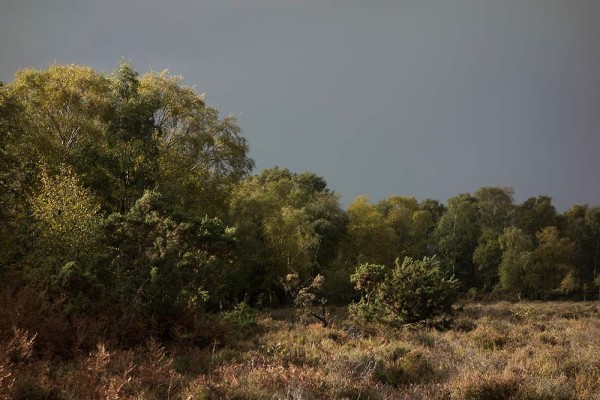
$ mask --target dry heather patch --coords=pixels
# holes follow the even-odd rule
[[[89,351],[76,353],[71,359],[47,358],[44,347],[36,347],[36,331],[15,329],[0,342],[0,398],[85,399],[374,399],[493,399],[531,400],[552,399],[600,399],[600,316],[598,303],[501,302],[497,303],[465,303],[452,328],[445,331],[423,328],[393,330],[377,325],[356,325],[343,310],[331,309],[332,323],[327,329],[317,323],[301,324],[292,311],[278,310],[275,320],[270,313],[260,313],[255,328],[235,332],[227,338],[198,346],[185,341],[163,344],[151,339],[145,346],[122,348],[101,344]]]

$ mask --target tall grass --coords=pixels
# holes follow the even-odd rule
[[[0,349],[0,398],[79,399],[447,399],[600,399],[600,303],[534,302],[471,303],[462,304],[452,328],[442,331],[421,327],[394,331],[378,325],[361,325],[350,319],[344,309],[330,309],[332,323],[326,329],[318,323],[304,324],[292,310],[263,311],[257,315],[255,324],[246,328],[231,327],[227,334],[219,333],[218,339],[196,344],[181,339],[163,343],[151,338],[144,344],[126,346],[100,341],[92,348],[80,345],[82,332],[73,331],[71,358],[58,357],[47,352],[47,345],[36,346],[39,337],[50,337],[47,333],[35,331],[30,327],[42,329],[48,325],[29,322],[28,326],[19,326],[17,316],[11,315],[12,327],[4,329]]]

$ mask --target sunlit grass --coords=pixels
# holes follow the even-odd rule
[[[161,344],[155,340],[134,349],[113,348],[101,342],[92,352],[78,354],[70,360],[49,359],[31,349],[32,333],[16,328],[12,339],[1,344],[0,397],[56,399],[104,398],[155,399],[329,399],[600,399],[600,303],[535,302],[499,303],[465,303],[456,316],[454,327],[445,331],[423,328],[395,330],[375,325],[362,325],[350,320],[344,309],[330,309],[330,327],[304,320],[292,309],[259,312],[256,325],[244,331],[233,331],[223,343],[215,341],[212,346],[196,347],[175,343]]]

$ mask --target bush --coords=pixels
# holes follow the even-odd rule
[[[377,319],[377,311],[378,311],[376,294],[378,289],[385,278],[385,266],[374,264],[365,263],[358,266],[350,278],[356,290],[361,292],[362,296],[359,302],[355,304],[351,304],[349,307],[350,314],[357,319],[365,321],[373,321]]]
[[[149,322],[149,327],[158,331],[181,319],[186,314],[194,315],[201,311],[209,295],[207,288],[211,288],[211,296],[224,283],[220,276],[231,265],[234,241],[233,231],[227,227],[218,219],[205,218],[201,220],[178,221],[166,205],[161,195],[155,192],[146,192],[126,214],[113,214],[105,222],[106,241],[109,252],[108,269],[111,273],[104,277],[107,287],[113,282],[112,294],[125,308]]]
[[[359,303],[352,305],[351,312],[356,316],[372,319],[394,326],[424,321],[445,314],[450,315],[452,311],[452,305],[458,298],[458,281],[453,278],[446,278],[435,257],[425,257],[421,260],[414,260],[407,257],[401,265],[397,259],[393,269],[380,278],[383,267],[360,265],[351,279],[357,284],[356,288],[363,291],[363,297]],[[362,275],[371,275],[374,270],[378,279],[368,279],[369,285],[362,285]]]
[[[244,330],[248,328],[256,325],[257,319],[257,311],[244,302],[242,302],[235,306],[234,310],[229,312],[224,315],[224,320],[239,329]]]

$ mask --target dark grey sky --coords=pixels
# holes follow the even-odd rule
[[[258,170],[278,164],[294,171],[311,170],[325,177],[331,188],[342,194],[345,205],[357,194],[367,194],[375,201],[395,193],[444,200],[458,193],[489,185],[513,185],[518,202],[532,195],[550,194],[561,211],[576,203],[600,204],[600,0],[406,0],[402,1],[326,0],[167,0],[0,0],[0,80],[10,81],[16,69],[29,66],[44,68],[53,62],[86,64],[105,72],[113,70],[121,57],[129,58],[140,72],[168,68],[172,74],[181,75],[224,113],[236,114],[247,138]]]

